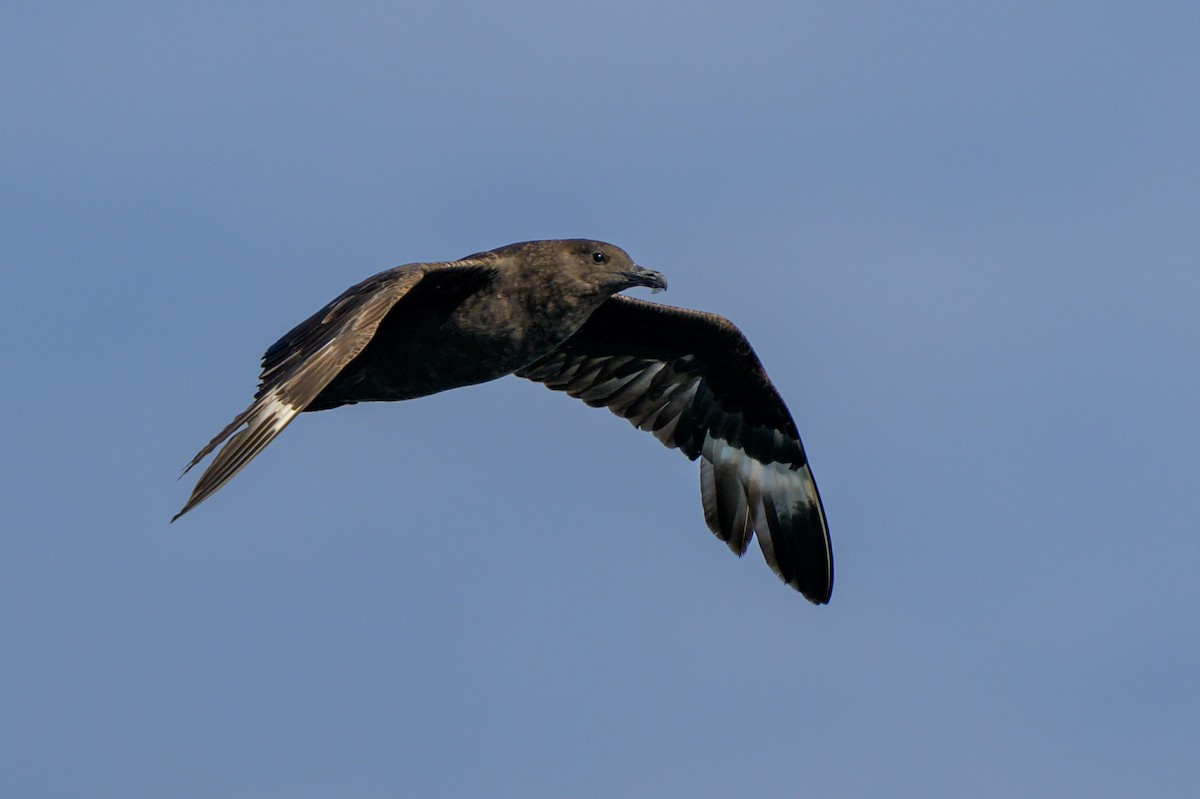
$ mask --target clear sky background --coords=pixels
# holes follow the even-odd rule
[[[0,796],[9,797],[1193,796],[1200,779],[1200,539],[1196,515],[1200,461],[1200,12],[1195,3],[996,3],[336,3],[12,3],[0,9],[0,231],[4,440],[0,455]],[[578,236],[608,239],[671,279],[666,302],[725,313],[746,331],[798,421],[828,510],[838,572],[831,606],[814,608],[772,576],[755,548],[739,563],[702,523],[696,466],[612,415],[514,378],[425,399],[305,415],[221,493],[170,527],[193,482],[175,480],[184,462],[251,399],[261,351],[352,282],[400,262],[448,259],[522,239]]]

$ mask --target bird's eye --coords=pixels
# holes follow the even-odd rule
[[[605,263],[608,259],[607,255],[602,252],[597,251],[592,253],[592,259],[596,264]]]

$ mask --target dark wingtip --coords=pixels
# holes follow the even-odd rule
[[[783,574],[776,572],[781,581],[803,596],[808,601],[815,605],[826,605],[830,602],[832,594],[832,575],[818,574],[810,572],[795,574],[789,577]]]
[[[831,599],[832,593],[832,582],[827,585],[820,588],[810,586],[797,588],[807,600],[816,605],[827,605]]]
[[[834,581],[834,572],[833,559],[826,528],[823,522],[823,515],[818,509],[819,519],[810,519],[811,526],[809,530],[810,535],[820,542],[809,546],[810,555],[803,561],[802,572],[796,575],[797,589],[812,603],[818,605],[827,605],[831,599]]]

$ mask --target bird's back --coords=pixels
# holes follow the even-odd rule
[[[556,282],[552,273],[526,273],[500,261],[465,281],[461,273],[449,273],[443,278],[433,271],[389,311],[369,344],[319,395],[306,410],[321,410],[357,402],[406,400],[455,388],[485,382],[510,374],[552,351],[574,334],[604,299],[573,294],[570,286]]]

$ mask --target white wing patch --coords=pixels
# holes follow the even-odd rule
[[[184,475],[229,436],[233,436],[221,450],[197,483],[188,502],[172,520],[173,521],[197,505],[220,488],[233,477],[289,424],[301,410],[280,398],[280,388],[275,388],[263,395],[216,436],[184,469]]]
[[[736,554],[744,554],[752,536],[756,538],[767,562],[781,576],[787,567],[782,567],[774,535],[786,535],[805,519],[820,518],[821,532],[827,536],[815,483],[807,464],[799,467],[777,461],[764,464],[718,436],[709,434],[705,438],[701,454],[701,498],[706,522],[713,533],[724,540]],[[779,546],[794,546],[786,542],[779,542]],[[826,567],[831,570],[833,563],[827,562]]]

